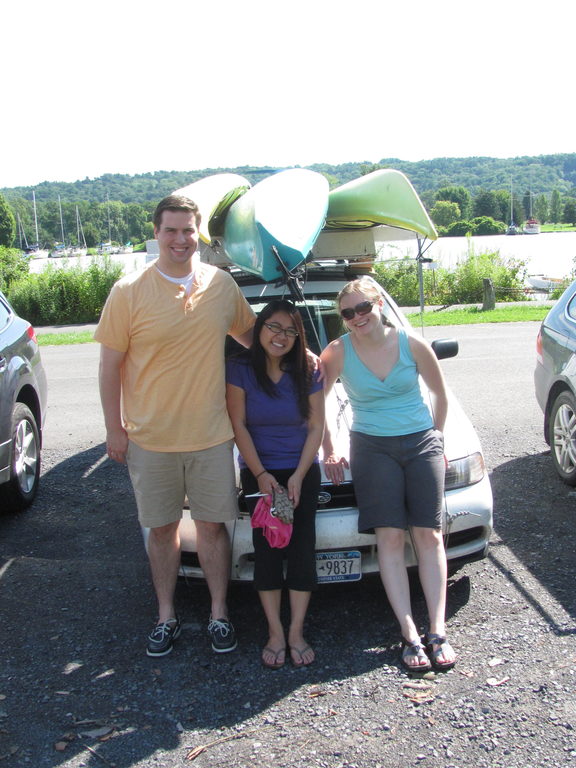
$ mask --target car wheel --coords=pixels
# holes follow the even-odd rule
[[[549,425],[549,438],[552,459],[557,473],[564,482],[572,486],[576,486],[576,400],[571,392],[562,392],[555,400],[552,408]]]
[[[19,511],[29,506],[32,502],[36,494],[39,482],[40,472],[40,444],[39,433],[35,418],[30,409],[22,403],[16,403],[12,413],[12,429],[11,433],[12,449],[11,471],[10,480],[4,485],[0,487],[0,497],[3,508],[10,512]]]

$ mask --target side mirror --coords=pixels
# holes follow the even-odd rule
[[[445,359],[457,356],[459,351],[459,345],[457,340],[453,339],[439,339],[431,342],[432,348],[439,360]]]

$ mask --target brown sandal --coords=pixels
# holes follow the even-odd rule
[[[449,662],[438,662],[438,656],[443,654],[443,645],[449,645],[446,636],[436,634],[432,633],[428,633],[424,639],[426,648],[426,652],[434,669],[438,671],[445,671],[454,667],[456,663],[456,659]],[[437,646],[435,650],[433,646]]]
[[[406,671],[412,673],[423,673],[432,670],[432,665],[426,654],[425,646],[419,640],[408,641],[402,638],[401,655],[401,664]],[[407,658],[416,658],[420,660],[425,659],[427,664],[409,664]]]

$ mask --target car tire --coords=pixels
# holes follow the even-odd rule
[[[16,403],[12,411],[11,436],[11,471],[9,481],[0,487],[0,507],[9,512],[18,512],[28,507],[33,501],[37,492],[40,475],[40,443],[39,432],[35,417],[30,409],[24,403]]]
[[[569,485],[576,486],[576,400],[571,392],[563,391],[554,401],[550,415],[549,428],[549,442],[553,464],[560,478]]]

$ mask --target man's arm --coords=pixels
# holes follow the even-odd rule
[[[234,340],[246,348],[250,348],[252,344],[253,338],[253,326],[249,330],[240,335],[231,337],[235,339]]]
[[[125,353],[113,349],[102,344],[101,349],[99,371],[99,379],[100,395],[106,430],[106,448],[110,458],[124,464],[128,445],[128,437],[123,425],[121,411],[121,371]]]

